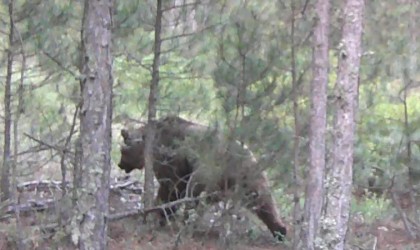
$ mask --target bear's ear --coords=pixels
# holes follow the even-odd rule
[[[122,129],[121,132],[121,136],[123,137],[124,141],[125,142],[129,140],[129,134],[127,130],[126,129]]]

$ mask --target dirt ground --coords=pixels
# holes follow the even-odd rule
[[[184,223],[179,219],[164,227],[160,227],[154,223],[147,227],[143,222],[143,218],[129,217],[109,222],[109,250],[136,249],[154,250],[167,249],[192,250],[199,249],[269,250],[274,249],[290,249],[292,232],[288,236],[285,243],[276,242],[270,233],[258,219],[243,208],[234,215],[230,213],[220,213],[220,207],[206,208],[205,214],[193,223]],[[20,189],[20,203],[25,204],[31,204],[32,208],[21,213],[20,218],[21,229],[17,230],[15,214],[4,212],[0,218],[0,250],[7,249],[17,249],[15,242],[19,237],[23,239],[27,249],[77,249],[71,244],[71,240],[65,237],[64,229],[60,229],[53,225],[57,220],[57,215],[60,209],[55,201],[62,195],[56,185]],[[400,219],[395,215],[393,218],[368,224],[354,217],[350,225],[349,238],[347,249],[360,249],[391,250],[420,249],[420,239],[411,239]],[[110,202],[110,213],[129,211],[140,206],[140,195],[136,186],[140,183],[131,183],[131,187],[120,182],[117,186],[114,182],[114,188],[111,193]],[[153,215],[149,215],[147,219],[154,221]],[[293,227],[289,224],[291,231]]]
[[[288,249],[282,244],[275,242],[268,233],[259,236],[251,241],[248,237],[244,236],[222,240],[219,232],[216,230],[209,232],[196,233],[192,235],[179,236],[179,231],[174,230],[172,231],[167,228],[154,231],[153,233],[133,234],[127,237],[125,230],[121,230],[120,225],[111,225],[110,230],[110,240],[109,245],[111,250],[124,249],[146,249],[150,250],[169,249],[189,250],[208,249],[214,250],[219,249],[233,249],[238,250],[242,249],[246,250],[255,249],[260,250]]]

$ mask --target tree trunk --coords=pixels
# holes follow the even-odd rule
[[[355,117],[357,101],[357,89],[360,65],[361,49],[362,28],[364,7],[364,0],[347,0],[345,5],[344,14],[344,25],[342,31],[342,39],[339,48],[339,55],[338,76],[335,88],[335,106],[334,129],[333,133],[334,139],[334,143],[332,153],[332,165],[327,174],[326,180],[327,190],[325,213],[321,227],[322,247],[329,249],[344,249],[349,217],[352,185],[354,136],[355,128]]]
[[[153,205],[154,187],[153,158],[153,143],[155,132],[156,110],[156,104],[158,91],[159,79],[160,53],[161,55],[161,33],[162,11],[162,0],[157,0],[157,9],[155,23],[154,51],[154,57],[152,69],[152,78],[150,88],[148,104],[148,122],[145,145],[145,165],[144,202],[145,208],[149,208]]]
[[[1,174],[1,200],[4,201],[10,199],[10,176],[11,154],[11,126],[12,120],[11,115],[11,91],[13,63],[13,51],[14,29],[14,1],[10,0],[8,6],[8,10],[10,23],[9,32],[9,41],[7,53],[7,66],[5,87],[4,94],[4,135],[3,162],[3,166]]]
[[[302,215],[300,200],[301,197],[299,188],[302,184],[301,175],[301,171],[299,163],[300,145],[300,130],[299,111],[298,98],[299,98],[297,77],[296,76],[297,69],[296,56],[297,52],[295,40],[296,12],[295,2],[291,1],[291,27],[290,31],[291,53],[291,69],[292,81],[293,93],[293,104],[294,126],[295,132],[294,139],[294,143],[293,172],[293,180],[295,187],[294,194],[294,209],[293,216],[294,226],[293,249],[300,249],[301,243],[299,238],[300,230],[301,228],[298,227],[298,223]]]
[[[23,98],[24,90],[24,84],[26,65],[26,58],[23,41],[18,30],[16,31],[17,35],[19,36],[20,44],[21,55],[22,57],[20,73],[20,80],[19,85],[17,91],[17,107],[15,113],[15,118],[13,126],[13,142],[14,147],[13,152],[13,162],[11,170],[11,198],[14,204],[18,204],[19,202],[17,192],[17,171],[19,156],[19,123],[21,115],[24,113],[24,102]],[[17,235],[17,249],[22,250],[26,249],[22,225],[20,217],[20,213],[19,209],[15,209],[15,216]]]
[[[412,155],[412,140],[410,137],[410,124],[408,112],[408,105],[407,100],[408,92],[411,86],[410,85],[415,81],[418,67],[417,64],[417,51],[418,53],[417,44],[417,12],[419,4],[417,0],[410,0],[409,2],[411,10],[410,12],[409,27],[409,35],[410,39],[409,46],[409,69],[408,76],[404,78],[404,106],[405,128],[407,140],[407,163],[409,169],[408,174],[409,185],[411,190],[410,197],[412,204],[414,204],[413,210],[414,214],[414,220],[419,226],[420,222],[420,215],[416,205],[415,196],[418,191],[417,184],[418,186],[418,180],[412,175],[413,169],[415,164]]]
[[[329,42],[330,4],[330,0],[318,0],[316,6],[316,24],[314,29],[312,66],[313,78],[311,84],[311,97],[310,132],[309,152],[310,156],[309,169],[307,179],[304,219],[302,234],[303,245],[304,249],[314,249],[315,240],[318,232],[318,224],[321,214],[323,203],[324,187],[325,157],[325,141],[326,125],[327,121],[326,116],[328,76],[329,68]]]
[[[73,220],[72,240],[82,249],[106,249],[107,243],[107,220],[110,173],[111,161],[110,157],[111,145],[112,92],[112,58],[111,54],[112,0],[95,1],[85,0],[82,33],[83,62],[81,92],[82,98],[82,104],[80,112],[80,133],[82,154],[81,159],[81,165],[83,173],[83,178],[78,188],[78,194],[77,211]]]

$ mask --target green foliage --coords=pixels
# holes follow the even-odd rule
[[[409,166],[416,166],[416,162],[419,162],[418,155],[419,150],[418,146],[411,144],[412,156],[413,156],[411,164],[407,162],[407,144],[408,140],[415,141],[418,131],[417,120],[420,115],[420,99],[418,93],[414,93],[408,96],[407,101],[407,105],[408,125],[405,124],[404,106],[398,94],[404,86],[399,82],[379,83],[364,86],[360,88],[360,116],[358,126],[358,139],[355,150],[356,156],[356,180],[360,182],[366,182],[366,178],[373,172],[372,168],[377,168],[382,169],[385,174],[382,176],[387,178],[388,183],[392,177],[406,171]],[[384,94],[380,95],[373,95],[374,90]]]
[[[291,106],[289,97],[291,92],[290,55],[288,24],[289,6],[278,6],[274,3],[255,4],[251,1],[233,1],[227,5],[214,3],[195,6],[198,29],[194,35],[182,37],[183,29],[176,29],[165,23],[162,36],[166,39],[162,45],[158,107],[158,115],[177,114],[205,124],[216,125],[224,129],[227,135],[233,133],[250,147],[258,158],[264,158],[264,167],[276,170],[271,174],[287,179],[292,158],[293,120],[290,114]],[[25,111],[20,127],[22,131],[52,145],[62,146],[65,138],[69,134],[75,108],[79,101],[80,34],[83,5],[81,1],[65,2],[49,0],[45,1],[17,1],[16,10],[20,20],[16,25],[23,40],[25,52],[31,55],[27,60],[25,87]],[[145,120],[151,74],[153,41],[154,1],[116,1],[113,32],[114,74],[114,120],[112,160],[117,163],[119,156],[119,128],[133,120]],[[309,64],[310,48],[302,48],[297,55],[298,70],[304,70]],[[301,22],[296,32],[297,42],[304,38],[311,26]],[[38,144],[21,135],[20,147],[22,151]],[[59,162],[59,155],[51,149],[51,165]],[[245,86],[243,103],[239,103],[236,93]],[[245,112],[235,121],[238,105],[243,105]],[[173,18],[171,10],[164,13],[166,20]],[[7,5],[1,4],[2,12],[7,13]],[[302,97],[302,107],[306,108],[305,97]],[[1,41],[7,41],[7,36],[0,35]],[[73,140],[69,145],[73,154]],[[15,73],[15,84],[19,80]],[[30,169],[22,165],[22,169]]]
[[[158,98],[158,116],[178,114],[185,118],[220,127],[227,136],[234,136],[247,144],[258,158],[277,188],[274,193],[282,215],[290,217],[292,213],[292,195],[287,194],[286,187],[290,184],[293,161],[294,120],[291,101],[292,87],[291,50],[294,45],[297,78],[302,80],[298,88],[299,119],[301,126],[300,164],[306,168],[308,156],[309,97],[310,67],[312,51],[309,40],[313,24],[313,14],[309,8],[303,13],[302,1],[294,2],[296,10],[295,44],[291,44],[291,1],[204,1],[196,6],[174,11],[164,11],[163,39],[160,70],[160,84]],[[418,66],[413,64],[411,46],[410,15],[417,10],[399,0],[384,1],[367,1],[367,10],[364,28],[364,52],[360,80],[354,174],[355,183],[366,187],[368,177],[376,175],[379,185],[388,185],[393,176],[403,176],[409,168],[420,167],[420,95],[418,87],[419,74],[405,74]],[[69,134],[75,108],[79,101],[80,35],[83,1],[39,0],[30,1],[16,0],[16,27],[20,34],[16,36],[13,90],[15,94],[20,78],[20,40],[26,53],[24,109],[19,127],[19,152],[36,152],[19,159],[19,170],[37,172],[34,166],[53,165],[50,171],[59,176],[58,166],[59,156],[55,150],[47,150],[22,134],[26,133],[50,145],[62,146],[65,137]],[[112,159],[115,164],[119,159],[119,130],[133,120],[137,121],[146,119],[153,53],[155,1],[115,1],[113,33],[114,75],[113,143]],[[373,197],[352,202],[352,213],[360,213],[370,222],[384,217],[391,205],[384,197]],[[337,60],[336,50],[341,30],[339,3],[333,2],[333,21],[331,26],[329,94],[334,96]],[[1,30],[0,39],[1,77],[5,75],[8,38],[7,2],[1,2],[0,7]],[[196,29],[192,31],[183,17],[195,9]],[[14,94],[12,109],[16,112],[17,101]],[[66,163],[71,170],[71,157],[67,155]],[[172,1],[165,1],[164,7],[170,9]],[[404,101],[407,107],[407,125],[405,119]],[[73,232],[74,238],[80,237],[80,232]],[[411,159],[408,159],[408,144],[411,151]],[[21,178],[33,178],[32,173]],[[69,151],[74,151],[72,140]],[[115,167],[112,172],[121,174]],[[0,97],[5,93],[0,88]],[[404,89],[408,97],[404,100]]]
[[[282,216],[287,217],[291,217],[293,213],[293,205],[294,207],[293,198],[293,194],[291,194],[287,193],[284,187],[279,187],[273,190],[273,195],[280,212]],[[304,199],[301,199],[301,201],[303,206]]]
[[[160,116],[170,113],[184,114],[191,117],[199,117],[205,120],[210,117],[212,113],[216,111],[217,103],[214,99],[214,90],[211,86],[211,81],[204,78],[200,78],[186,72],[185,68],[186,60],[181,58],[173,58],[170,64],[166,65],[161,68],[161,76],[158,106]],[[135,119],[139,119],[146,111],[151,77],[149,72],[134,62],[127,61],[123,58],[117,58],[115,61],[115,70],[117,78],[114,92],[115,96],[115,110],[118,115],[126,115]],[[150,57],[145,57],[142,63],[146,64],[150,63]]]
[[[208,3],[194,6],[197,23],[196,34],[183,36],[183,18],[179,19],[179,27],[171,26],[169,20],[176,21],[175,12],[165,11],[165,23],[162,36],[165,40],[162,45],[161,77],[158,106],[158,115],[173,113],[208,124],[217,124],[234,133],[248,144],[258,157],[273,153],[279,154],[268,165],[278,170],[287,178],[292,157],[293,124],[292,107],[290,100],[291,86],[290,2],[277,2],[229,1],[221,3]],[[410,47],[406,46],[410,27],[408,18],[414,9],[397,1],[387,1],[378,5],[368,2],[367,7],[364,44],[366,53],[363,58],[359,103],[358,138],[356,145],[356,178],[362,183],[373,167],[383,169],[390,178],[407,167],[406,148],[408,140],[412,141],[412,165],[416,166],[419,161],[420,111],[419,94],[410,88],[407,101],[409,124],[405,127],[401,91],[405,84],[402,74],[410,56]],[[17,26],[27,54],[33,55],[28,60],[25,100],[25,114],[22,129],[45,139],[49,135],[62,138],[68,131],[79,93],[78,73],[82,3],[78,1],[28,1],[18,0],[16,4]],[[154,1],[116,1],[113,32],[114,53],[116,57],[114,61],[114,123],[116,128],[132,119],[139,120],[145,117],[151,76],[150,71],[152,61],[154,12]],[[302,142],[307,140],[307,122],[309,103],[307,98],[310,75],[303,73],[309,70],[311,51],[307,37],[312,26],[309,10],[300,18],[296,19],[295,41],[297,72],[303,74],[299,100]],[[339,30],[335,22],[341,14],[334,11],[332,29],[332,49],[337,45]],[[2,21],[7,24],[7,4],[1,4]],[[7,43],[6,29],[0,36],[3,52]],[[330,71],[330,90],[336,81],[335,71]],[[331,69],[336,66],[336,54],[331,50]],[[118,146],[114,145],[113,160],[118,161]],[[305,142],[301,149],[302,160],[306,159]],[[184,14],[189,12],[187,8],[179,11]],[[118,128],[114,136],[118,142]],[[169,1],[164,7],[171,8]],[[303,6],[295,3],[298,10]],[[378,32],[377,26],[385,27]],[[18,73],[13,79],[18,82]],[[243,96],[237,97],[242,90]]]
[[[363,218],[365,223],[370,224],[375,221],[387,218],[391,212],[392,201],[384,196],[378,196],[374,194],[361,198],[360,200],[352,199],[351,208],[351,213],[354,214],[361,215]]]

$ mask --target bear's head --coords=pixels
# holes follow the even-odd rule
[[[122,169],[127,173],[129,173],[135,169],[143,169],[144,165],[144,161],[145,135],[145,130],[143,126],[134,130],[129,131],[125,129],[121,129],[121,136],[123,137],[124,143],[121,147],[121,158],[118,166]]]

